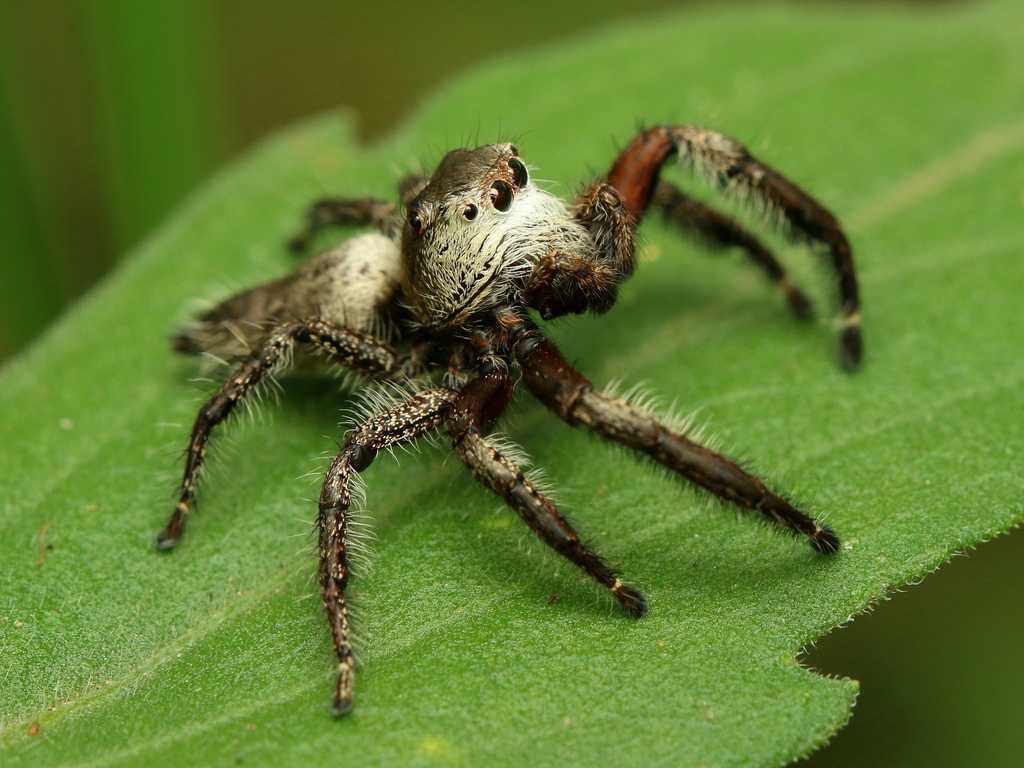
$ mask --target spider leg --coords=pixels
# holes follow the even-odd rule
[[[814,316],[812,302],[795,284],[771,251],[755,237],[744,229],[740,223],[703,202],[686,194],[668,182],[660,181],[655,190],[651,204],[660,209],[665,221],[677,226],[683,232],[697,238],[710,247],[722,249],[734,246],[743,249],[750,260],[762,269],[770,280],[784,293],[793,314],[800,319],[809,319]]]
[[[830,554],[839,550],[839,540],[834,532],[794,506],[785,498],[772,491],[759,479],[749,474],[733,461],[664,426],[652,415],[623,401],[596,391],[588,380],[567,362],[551,341],[536,331],[527,331],[516,339],[514,352],[522,370],[522,380],[533,395],[569,424],[586,426],[604,438],[645,453],[654,460],[715,495],[745,509],[758,512],[776,524],[807,537],[814,550]]]
[[[430,181],[430,177],[422,173],[414,172],[403,177],[399,184],[399,198],[403,205],[407,205],[413,201]]]
[[[514,380],[506,371],[495,371],[470,381],[460,392],[448,424],[452,444],[458,456],[479,482],[505,501],[541,539],[546,544],[611,591],[629,613],[638,618],[644,615],[647,609],[645,598],[639,590],[623,582],[615,571],[596,553],[581,542],[578,533],[552,502],[526,478],[518,465],[485,436],[484,431],[504,410],[511,396]]]
[[[385,343],[366,335],[313,319],[293,322],[276,328],[254,352],[236,368],[219,390],[200,410],[193,427],[186,455],[186,461],[178,502],[169,523],[157,539],[157,549],[171,549],[181,538],[187,517],[194,503],[198,478],[213,428],[225,420],[237,406],[265,376],[276,373],[284,367],[296,342],[311,344],[345,367],[375,377],[385,377],[399,369],[400,362],[394,350]]]
[[[329,198],[318,201],[307,212],[305,229],[289,241],[289,248],[296,253],[301,253],[307,250],[312,239],[322,230],[334,225],[372,225],[383,234],[393,239],[397,238],[401,228],[401,220],[394,205],[386,201],[371,197],[362,198]]]
[[[457,393],[454,389],[440,388],[418,393],[402,403],[372,417],[348,434],[344,446],[332,462],[326,474],[319,502],[319,580],[337,654],[339,669],[333,712],[337,716],[349,712],[353,703],[353,678],[355,662],[350,639],[350,618],[344,592],[352,575],[350,563],[351,525],[350,507],[353,503],[354,476],[368,468],[379,451],[414,440],[441,426],[450,412]]]
[[[681,163],[693,168],[697,175],[710,181],[738,199],[761,208],[772,217],[778,219],[795,238],[819,242],[828,248],[836,278],[843,317],[843,328],[840,338],[840,361],[850,371],[858,368],[862,358],[859,291],[851,248],[835,217],[821,204],[781,174],[750,155],[746,147],[725,135],[699,127],[683,125],[679,126],[660,126],[643,131],[621,152],[609,172],[607,181],[619,191],[624,204],[639,222],[656,194],[661,166],[670,155],[677,154]]]

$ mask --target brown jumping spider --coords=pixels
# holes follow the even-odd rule
[[[177,351],[234,356],[242,360],[217,393],[201,408],[192,431],[178,505],[156,544],[161,550],[175,547],[182,535],[211,433],[266,376],[283,371],[297,342],[370,380],[407,386],[404,400],[381,407],[352,430],[326,473],[319,502],[319,579],[338,657],[339,673],[333,711],[341,715],[352,707],[354,664],[345,592],[351,575],[352,510],[358,476],[380,452],[444,429],[456,454],[478,481],[506,502],[543,541],[610,591],[633,618],[645,615],[646,599],[579,538],[574,528],[517,464],[515,450],[487,433],[506,409],[517,381],[562,420],[638,451],[713,494],[808,539],[815,551],[831,555],[840,548],[836,534],[728,459],[688,438],[632,404],[596,390],[537,326],[528,309],[545,319],[612,308],[620,285],[635,272],[635,229],[652,205],[672,224],[717,246],[740,246],[783,292],[796,316],[809,317],[812,305],[766,248],[734,221],[658,178],[662,164],[672,154],[703,178],[771,216],[795,239],[823,243],[832,259],[843,316],[839,357],[845,368],[857,369],[861,358],[858,290],[850,247],[834,216],[807,194],[725,135],[692,126],[663,126],[644,130],[621,152],[605,178],[585,188],[572,208],[535,185],[515,146],[508,143],[450,151],[430,177],[412,176],[400,184],[401,208],[374,198],[324,200],[311,208],[308,229],[292,245],[302,251],[317,231],[331,224],[370,224],[378,231],[363,234],[306,261],[293,274],[235,296],[208,312],[174,339]]]

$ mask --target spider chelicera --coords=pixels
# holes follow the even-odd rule
[[[303,251],[316,231],[333,224],[370,224],[375,229],[307,260],[292,274],[234,296],[200,317],[173,340],[177,351],[232,357],[240,361],[216,394],[201,408],[193,428],[177,507],[156,545],[167,550],[178,543],[195,499],[197,480],[212,432],[265,377],[282,372],[299,344],[372,381],[407,385],[406,398],[378,408],[352,429],[327,471],[319,501],[319,580],[340,666],[333,710],[338,715],[352,709],[354,664],[346,591],[351,575],[354,499],[357,477],[380,452],[440,430],[446,432],[455,453],[479,482],[505,501],[546,544],[608,589],[633,618],[646,613],[646,599],[578,536],[572,525],[520,467],[513,448],[488,433],[507,407],[516,381],[564,421],[636,450],[711,493],[807,539],[816,551],[830,555],[840,548],[837,535],[735,463],[624,400],[599,391],[569,363],[529,314],[532,309],[544,320],[590,311],[601,313],[613,307],[619,286],[635,272],[635,230],[650,208],[658,209],[668,222],[715,245],[741,247],[783,292],[795,316],[810,317],[811,305],[770,252],[738,223],[659,178],[662,165],[672,155],[702,178],[769,214],[792,238],[824,245],[834,269],[843,316],[838,358],[847,369],[857,369],[862,355],[858,290],[851,249],[835,218],[809,195],[727,136],[695,126],[659,126],[642,131],[619,155],[605,178],[585,188],[571,207],[536,186],[513,144],[503,143],[449,152],[430,176],[412,175],[400,184],[401,208],[376,198],[322,200],[310,210],[307,230],[291,244]]]

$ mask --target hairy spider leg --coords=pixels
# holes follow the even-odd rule
[[[327,198],[314,203],[307,212],[305,229],[289,241],[289,247],[295,253],[306,253],[312,239],[321,231],[335,225],[357,226],[372,225],[382,234],[395,240],[400,237],[404,216],[392,203],[373,197],[358,198]],[[403,205],[410,203],[429,182],[429,177],[421,173],[411,173],[403,178],[399,185],[399,196]]]
[[[398,188],[399,198],[403,205],[408,205],[420,194],[430,181],[430,176],[426,174],[418,172],[414,172],[407,175],[400,180]]]
[[[760,479],[749,474],[736,463],[668,428],[652,415],[621,400],[596,391],[590,381],[567,362],[552,342],[536,330],[526,330],[514,341],[514,354],[522,370],[522,380],[534,396],[571,426],[582,425],[606,439],[645,453],[659,463],[719,497],[745,509],[758,512],[776,524],[807,537],[812,547],[819,552],[831,554],[839,550],[839,540],[834,532],[794,506],[786,499],[770,490]]]
[[[570,254],[553,254],[536,269],[530,280],[550,285],[548,289],[572,296],[573,300],[562,299],[561,303],[575,312],[585,311],[588,307],[598,312],[603,311],[614,303],[618,285],[635,271],[634,236],[638,220],[626,205],[614,186],[606,182],[598,182],[585,189],[577,203],[574,216],[588,227],[598,249],[599,262]],[[803,292],[797,287],[773,254],[738,222],[664,181],[659,181],[650,202],[661,210],[664,218],[688,234],[698,237],[711,247],[723,248],[737,246],[745,250],[749,258],[763,269],[771,280],[783,291],[795,316],[804,320],[813,316],[812,304]],[[556,311],[552,316],[565,313]]]
[[[327,198],[314,203],[307,212],[305,229],[289,241],[289,247],[295,253],[304,253],[308,248],[313,238],[324,229],[337,225],[357,226],[362,225],[372,225],[382,234],[396,240],[402,227],[402,219],[392,203],[373,197],[362,198]]]
[[[646,599],[637,588],[622,581],[615,570],[596,553],[581,542],[578,533],[550,500],[533,485],[515,462],[484,434],[486,429],[505,409],[513,392],[514,378],[505,371],[495,371],[470,381],[459,393],[448,427],[452,445],[458,456],[479,482],[500,498],[552,549],[580,568],[615,596],[631,616],[639,618],[647,612]]]
[[[374,377],[383,377],[400,368],[400,360],[391,346],[370,336],[313,319],[293,322],[277,327],[253,353],[236,368],[219,390],[200,410],[191,433],[178,503],[166,528],[157,537],[157,548],[170,550],[181,538],[188,515],[194,503],[198,479],[213,428],[225,420],[235,408],[267,375],[278,372],[286,365],[295,342],[308,343],[345,367]]]
[[[821,242],[828,248],[836,278],[843,318],[840,339],[840,361],[847,369],[854,370],[860,366],[863,352],[859,292],[851,247],[834,216],[821,204],[781,174],[752,156],[742,144],[720,133],[695,126],[657,126],[642,132],[621,152],[608,173],[607,181],[618,190],[625,205],[637,220],[641,220],[656,193],[661,166],[670,155],[678,155],[681,162],[691,167],[698,177],[714,184],[742,202],[764,211],[784,224],[791,238]]]
[[[344,446],[332,462],[326,474],[319,502],[319,578],[338,660],[338,677],[333,708],[334,715],[342,715],[351,710],[353,703],[353,681],[355,662],[350,639],[350,619],[345,593],[351,574],[351,509],[355,475],[369,467],[379,451],[412,441],[442,426],[451,411],[457,392],[446,387],[419,392],[404,402],[370,418],[348,434]]]
[[[799,319],[809,319],[813,317],[813,305],[809,298],[798,288],[774,254],[736,220],[705,203],[683,192],[669,182],[659,181],[650,204],[660,210],[666,222],[675,226],[684,233],[698,239],[705,245],[719,250],[734,247],[742,248],[750,260],[762,269],[767,276],[785,296],[793,315]]]

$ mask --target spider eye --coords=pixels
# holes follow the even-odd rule
[[[514,183],[518,188],[522,188],[528,183],[529,179],[528,171],[522,161],[517,158],[511,158],[508,163],[514,174]]]
[[[468,221],[474,221],[478,214],[478,207],[475,205],[470,203],[465,206],[463,213],[464,218]]]
[[[488,192],[495,209],[501,212],[507,212],[511,206],[513,197],[512,188],[506,183],[502,181],[495,181]]]
[[[413,208],[409,210],[407,219],[410,226],[416,234],[422,234],[424,227],[424,223],[421,215],[418,209]]]

